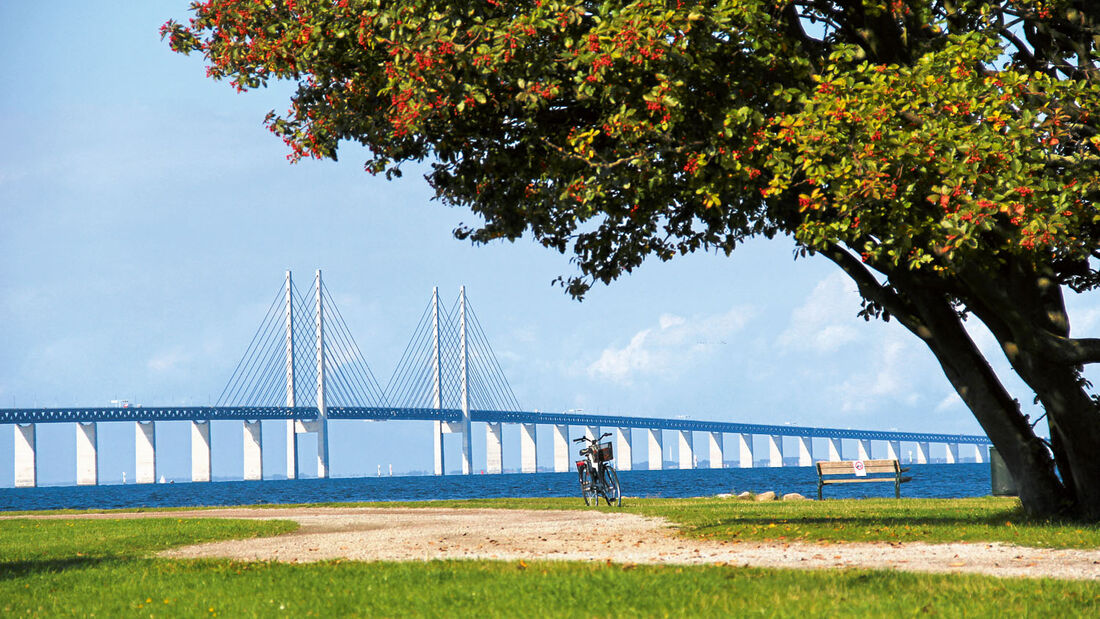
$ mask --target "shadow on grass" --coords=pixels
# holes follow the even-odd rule
[[[13,580],[40,574],[55,574],[69,571],[89,569],[114,560],[107,557],[73,557],[75,558],[16,561],[0,561],[0,581]]]

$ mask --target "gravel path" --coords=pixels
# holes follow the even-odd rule
[[[980,573],[1004,577],[1020,577],[1100,580],[1100,550],[1057,550],[1020,547],[1005,544],[843,543],[826,544],[755,542],[721,542],[683,538],[663,519],[614,512],[403,508],[297,508],[275,509],[236,508],[210,510],[44,516],[48,518],[86,518],[211,517],[293,520],[301,524],[299,531],[274,537],[209,543],[168,550],[159,556],[178,558],[223,557],[250,560],[305,562],[332,559],[408,561],[438,559],[569,560],[661,564],[706,564],[813,569],[848,568],[882,568],[921,572]]]

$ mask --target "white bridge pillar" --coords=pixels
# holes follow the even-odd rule
[[[753,435],[744,433],[737,433],[738,445],[738,459],[740,468],[753,468],[754,464],[753,443]]]
[[[887,459],[897,460],[897,461],[901,462],[900,454],[901,452],[900,445],[900,441],[890,440],[886,442],[887,450]]]
[[[97,427],[95,422],[85,423],[79,421],[76,425],[76,457],[77,461],[76,480],[78,485],[96,485],[98,481]]]
[[[14,482],[16,487],[35,487],[37,483],[36,452],[36,428],[34,424],[14,424]]]
[[[316,378],[317,382],[316,393],[317,408],[319,414],[313,428],[317,435],[317,478],[328,478],[330,474],[329,443],[327,430],[326,373],[326,358],[324,346],[324,336],[323,287],[321,270],[317,268],[315,278],[315,328],[316,340],[315,349],[317,369]]]
[[[724,468],[724,451],[723,434],[720,432],[709,432],[709,466],[711,469]]]
[[[863,461],[870,460],[872,452],[871,445],[871,441],[868,439],[857,439],[857,459]]]
[[[648,458],[648,464],[649,470],[659,470],[663,469],[663,435],[662,430],[658,429],[649,428],[645,430],[647,434]]]
[[[693,432],[688,430],[680,430],[678,433],[679,469],[695,469],[693,441]]]
[[[244,420],[243,425],[243,478],[247,481],[263,479],[262,460],[262,425],[260,420]]]
[[[946,453],[946,462],[950,464],[958,463],[958,444],[954,443],[945,443]]]
[[[284,316],[285,328],[285,403],[288,408],[296,408],[295,379],[294,331],[293,318],[294,303],[292,289],[292,274],[290,270],[286,271]],[[298,475],[298,444],[297,437],[299,425],[295,419],[287,419],[286,424],[286,433],[285,474],[287,479],[296,479]],[[209,463],[209,437],[207,433],[207,460]],[[207,480],[209,480],[209,465],[207,471]]]
[[[616,465],[619,470],[626,471],[632,470],[632,432],[630,428],[625,428],[621,427],[615,429],[616,451]]]
[[[521,472],[526,473],[533,473],[537,472],[537,428],[536,424],[520,424],[520,442]]]
[[[151,421],[146,422],[138,421],[135,425],[135,484],[156,483],[155,431],[155,422]]]
[[[210,421],[191,421],[191,448],[192,482],[211,482],[211,460]]]
[[[798,454],[798,465],[803,467],[808,466],[812,466],[814,462],[813,455],[813,448],[812,437],[804,436],[797,436]]]
[[[929,461],[930,451],[929,451],[929,442],[916,442],[916,464],[927,464]]]
[[[498,474],[502,473],[503,450],[502,445],[502,423],[486,423],[486,472],[490,474]]]
[[[783,444],[781,435],[768,435],[769,461],[769,467],[783,467]]]
[[[472,451],[472,435],[469,399],[468,339],[466,313],[466,301],[465,286],[460,286],[460,358],[461,362],[460,387],[460,398],[462,414],[462,474],[473,474]]]
[[[568,425],[553,425],[554,472],[566,472],[570,470],[569,445],[569,429]]]
[[[988,446],[975,444],[974,446],[975,450],[975,463],[983,463],[987,460]]]

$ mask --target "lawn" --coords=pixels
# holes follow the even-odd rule
[[[819,572],[745,568],[723,565],[692,567],[550,562],[438,561],[419,563],[328,562],[312,564],[251,563],[225,560],[169,560],[150,557],[159,549],[201,541],[283,533],[297,527],[289,522],[159,518],[135,520],[0,520],[0,615],[7,616],[320,616],[339,615],[424,616],[743,616],[819,616],[844,614],[974,616],[1034,615],[1093,616],[1100,603],[1100,583],[1004,579],[966,575],[933,575],[857,570]],[[688,535],[741,537],[754,531],[775,531],[788,524],[816,531],[827,528],[821,521],[845,517],[843,530],[891,529],[906,520],[922,522],[924,540],[940,536],[945,528],[961,528],[975,539],[1005,527],[995,521],[1017,514],[1014,503],[996,500],[849,502],[754,504],[698,498],[691,500],[638,501],[625,509],[670,517],[681,523]],[[1070,525],[1019,522],[1024,537],[1066,545],[1095,544],[1095,528],[1076,535]],[[492,505],[536,508],[571,507],[551,500],[520,500]],[[466,506],[486,506],[480,502],[462,502]]]

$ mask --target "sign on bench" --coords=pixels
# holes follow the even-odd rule
[[[818,481],[817,492],[818,500],[822,500],[822,490],[825,484],[833,484],[879,482],[894,482],[896,498],[900,498],[900,484],[913,480],[908,476],[902,476],[902,473],[909,471],[908,467],[902,468],[897,460],[880,460],[821,462],[817,462]],[[844,475],[846,478],[837,478]]]

